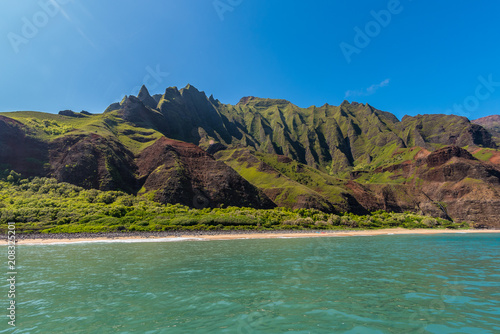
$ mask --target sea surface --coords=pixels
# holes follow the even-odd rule
[[[500,234],[444,234],[440,235],[399,235],[212,241],[152,242],[103,242],[45,245],[21,245],[17,246],[16,328],[9,328],[6,307],[8,285],[2,280],[2,308],[5,315],[1,317],[0,333],[409,333],[500,333]],[[4,245],[0,251],[7,253]]]

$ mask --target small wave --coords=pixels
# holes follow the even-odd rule
[[[61,245],[76,244],[99,243],[143,243],[166,242],[194,241],[202,241],[207,240],[202,238],[180,237],[173,237],[171,238],[155,238],[147,239],[149,238],[126,239],[120,239],[98,240],[92,240],[70,241],[58,241],[38,243],[39,242],[29,242],[23,243],[20,245]]]

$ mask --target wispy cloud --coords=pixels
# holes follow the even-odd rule
[[[50,0],[50,1],[62,14],[68,21],[72,23],[72,20],[63,8],[55,0]]]
[[[379,89],[388,86],[390,82],[390,78],[388,78],[377,84],[374,84],[367,88],[362,90],[350,90],[346,91],[345,96],[345,98],[349,97],[353,97],[368,96],[372,95]]]
[[[97,47],[93,42],[84,32],[79,26],[79,23],[72,19],[64,9],[54,0],[50,0],[54,5],[58,7],[61,13],[70,24],[72,24],[77,31],[82,37],[84,39],[95,49],[97,49]],[[87,14],[90,15],[92,14]]]
[[[75,28],[82,37],[83,38],[95,49],[97,50],[98,49],[96,45],[93,42],[79,27],[75,26]]]

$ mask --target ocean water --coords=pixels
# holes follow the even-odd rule
[[[90,243],[43,245],[21,245],[17,247],[17,325],[14,329],[7,325],[7,303],[3,302],[0,333],[441,333],[500,333],[500,234],[445,234],[439,235],[399,235],[251,240],[126,243]],[[2,295],[6,295],[8,286],[2,282]]]

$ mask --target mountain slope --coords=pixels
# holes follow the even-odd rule
[[[137,158],[137,162],[139,177],[143,183],[141,191],[152,194],[154,199],[162,203],[178,203],[199,208],[210,207],[219,207],[223,205],[252,207],[257,208],[272,208],[276,206],[264,193],[241,177],[238,173],[223,163],[215,159],[196,145],[169,139],[162,137],[152,145],[145,149]]]
[[[121,124],[120,113],[109,113],[106,117],[98,119],[91,127],[82,126],[63,135],[54,134],[50,131],[42,131],[44,135],[31,136],[33,129],[19,121],[0,115],[0,155],[2,168],[15,170],[26,176],[46,176],[53,177],[59,181],[71,183],[87,189],[118,190],[133,194],[148,194],[161,203],[179,203],[191,206],[218,207],[225,205],[241,205],[257,208],[271,208],[277,206],[257,188],[249,183],[231,168],[220,162],[195,145],[176,141],[168,140],[155,131],[130,126],[130,124]],[[71,123],[70,116],[55,115],[60,122],[49,124],[58,128]],[[127,102],[124,108],[120,110],[124,117],[128,115]],[[28,124],[37,120],[31,117],[24,120]],[[39,113],[33,116],[42,118],[43,114]],[[13,115],[22,120],[23,116]]]
[[[246,206],[258,208],[281,206],[292,208],[313,208],[328,212],[354,212],[360,214],[381,209],[398,212],[409,211],[500,227],[498,215],[500,186],[499,181],[500,152],[496,146],[492,121],[487,122],[489,130],[462,117],[451,115],[428,115],[406,116],[400,121],[393,115],[366,104],[344,102],[339,106],[324,105],[319,107],[300,108],[285,100],[244,97],[235,105],[224,104],[189,85],[183,89],[167,88],[164,94],[151,96],[146,87],[142,87],[138,96],[126,96],[121,102],[111,104],[103,114],[76,113],[67,109],[58,115],[33,112],[0,113],[0,163],[3,169],[12,169],[26,176],[48,176],[90,189],[119,190],[163,203],[179,203],[195,207]]]
[[[413,117],[405,117],[401,122],[392,114],[378,110],[367,104],[351,103],[345,101],[338,107],[326,104],[320,107],[300,108],[285,100],[278,100],[249,97],[242,98],[238,104],[234,105],[223,104],[190,85],[180,90],[175,87],[167,88],[157,103],[149,94],[144,86],[140,91],[139,98],[127,97],[120,103],[106,110],[116,109],[122,118],[138,126],[154,128],[169,138],[190,142],[205,148],[214,143],[219,143],[229,146],[251,147],[259,152],[282,155],[333,175],[338,174],[367,165],[377,167],[385,163],[387,158],[396,149],[418,146],[433,150],[447,145],[470,146],[497,148],[488,131],[463,117],[448,115],[420,115]]]
[[[486,129],[495,131],[496,133],[500,133],[500,115],[493,115],[481,118],[471,121],[474,123],[482,126]]]
[[[500,145],[500,115],[493,115],[489,116],[474,120],[472,122],[481,126],[486,129],[492,134],[497,145]]]

